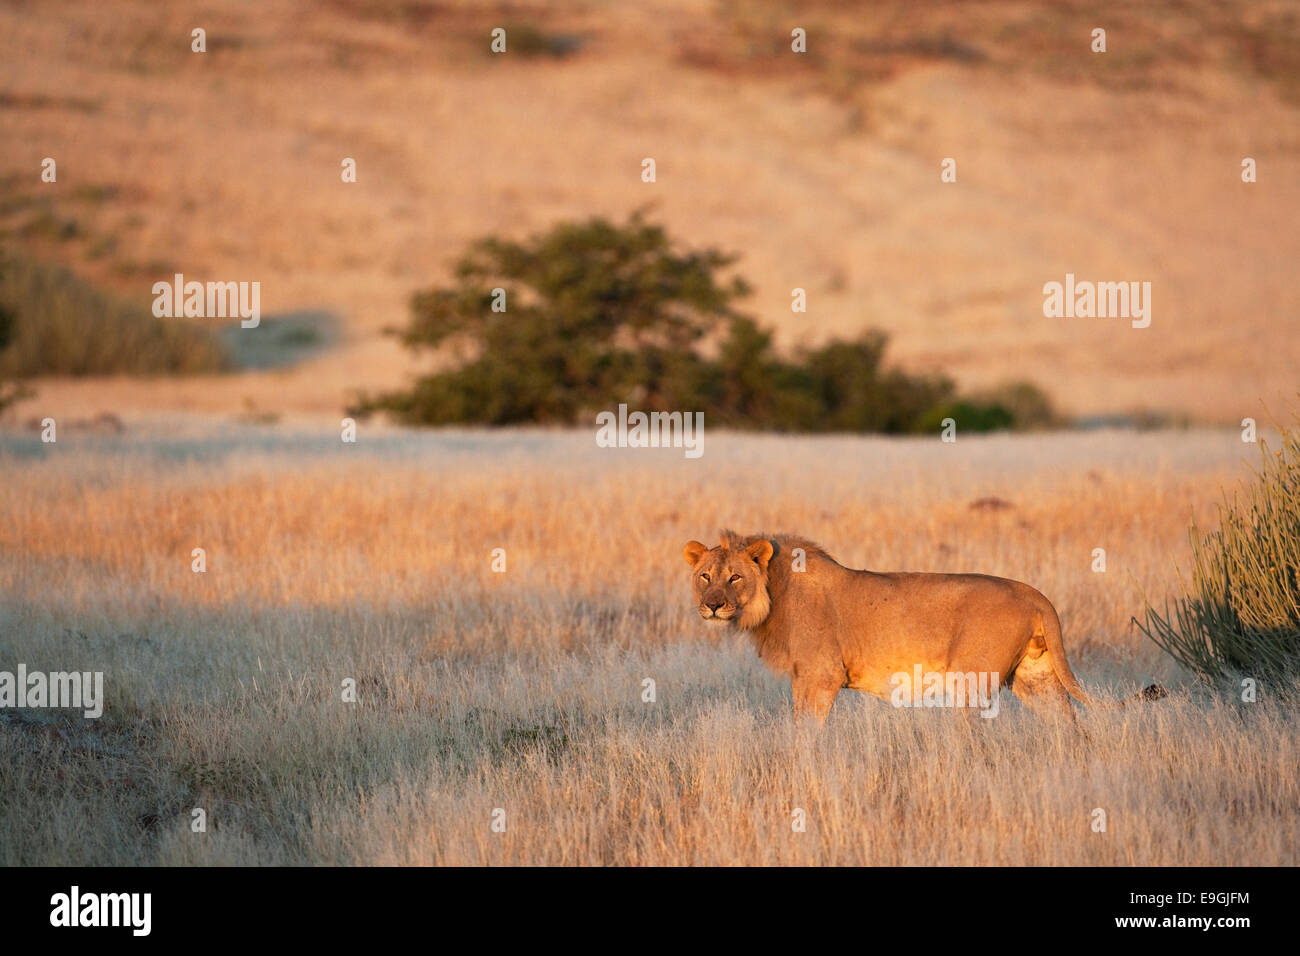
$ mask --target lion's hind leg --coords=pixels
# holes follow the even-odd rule
[[[1077,723],[1069,692],[1056,673],[1049,654],[1041,642],[1041,638],[1035,637],[1014,672],[1010,688],[1022,702],[1037,714],[1044,715],[1051,714],[1068,715],[1072,723]]]

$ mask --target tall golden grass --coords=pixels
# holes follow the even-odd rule
[[[1266,688],[1253,706],[1199,687],[1129,626],[1143,599],[1170,594],[1190,519],[1209,520],[1220,486],[1246,474],[1237,432],[1106,433],[920,440],[707,435],[703,459],[686,461],[679,450],[597,450],[590,433],[364,430],[358,445],[296,427],[163,425],[117,439],[62,434],[55,445],[0,435],[0,669],[104,670],[107,704],[101,721],[41,710],[0,711],[0,863],[653,864],[1253,864],[1294,862],[1300,828],[1300,725]],[[1079,714],[1086,737],[1024,711],[1006,694],[997,720],[966,722],[949,713],[903,710],[844,691],[822,734],[792,723],[787,686],[764,670],[740,636],[707,630],[693,613],[680,547],[723,526],[803,532],[850,566],[981,571],[1023,579],[1042,589],[1061,610],[1071,663],[1088,688],[1108,698],[1158,678],[1176,690],[1167,701]],[[1015,507],[994,512],[969,508],[978,497],[999,496]],[[193,548],[207,549],[207,573],[191,572]],[[207,811],[207,833],[191,832],[193,808]],[[1107,551],[1106,573],[1091,571],[1095,547]],[[492,549],[505,548],[505,573],[491,570]],[[357,703],[340,699],[347,678],[357,681]],[[791,828],[795,808],[806,811],[806,833]],[[491,830],[495,809],[505,811],[505,833]],[[643,701],[644,679],[655,680],[656,701]]]

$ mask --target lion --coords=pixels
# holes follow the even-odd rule
[[[1095,703],[1079,684],[1066,658],[1058,615],[1052,603],[1035,588],[1018,581],[976,573],[875,572],[845,568],[815,543],[794,535],[739,535],[723,530],[719,546],[711,549],[694,539],[684,547],[700,615],[710,622],[730,623],[748,634],[761,660],[774,672],[791,677],[795,713],[825,721],[841,688],[850,688],[897,702],[903,674],[994,675],[993,698],[1000,682],[1033,709],[1067,713],[1074,719],[1071,697],[1083,704]],[[1153,685],[1140,695],[1147,700],[1165,695],[1163,689]]]

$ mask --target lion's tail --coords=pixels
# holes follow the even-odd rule
[[[1150,685],[1133,697],[1111,704],[1098,701],[1085,692],[1070,668],[1065,653],[1059,619],[1055,610],[1049,603],[1042,611],[1041,624],[1044,638],[1054,671],[1071,696],[1084,705],[1106,709],[1125,706],[1136,701],[1149,701],[1158,700],[1168,696],[1168,691],[1158,683]]]
[[[1096,703],[1090,695],[1085,692],[1070,668],[1065,653],[1059,619],[1055,609],[1048,603],[1041,613],[1040,625],[1054,671],[1071,696],[1084,705],[1092,706]]]

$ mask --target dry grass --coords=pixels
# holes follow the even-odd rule
[[[1252,450],[1234,432],[1104,433],[963,439],[958,441],[707,436],[704,459],[689,462],[678,452],[598,450],[587,432],[364,432],[357,447],[296,426],[219,428],[171,418],[115,439],[71,434],[46,447],[29,437],[0,436],[0,668],[105,670],[108,705],[101,721],[36,710],[0,714],[0,863],[777,863],[1248,864],[1293,862],[1300,840],[1300,725],[1268,689],[1252,707],[1199,690],[1128,626],[1145,590],[1159,601],[1177,584],[1172,562],[1185,558],[1187,520],[1208,521],[1219,486],[1243,475]],[[1076,673],[1104,697],[1157,678],[1176,687],[1166,702],[1080,715],[1090,740],[1028,714],[1005,694],[1001,716],[973,727],[948,713],[901,711],[845,691],[822,736],[791,725],[788,687],[764,671],[741,639],[704,629],[691,609],[680,546],[723,525],[804,532],[851,566],[986,571],[1029,580],[1058,604]],[[1014,509],[977,512],[968,503],[987,494],[1010,500]],[[188,830],[193,806],[211,815],[206,835]],[[190,572],[190,550],[207,548],[208,573]],[[341,702],[340,682],[356,678],[360,702]],[[1107,548],[1107,573],[1090,571],[1092,548]],[[807,810],[807,833],[791,832],[792,808]],[[1088,828],[1094,807],[1109,815],[1104,835]],[[506,548],[508,571],[489,570],[494,547]],[[643,678],[657,681],[657,703],[641,702]],[[505,834],[489,828],[496,807],[507,811]]]

